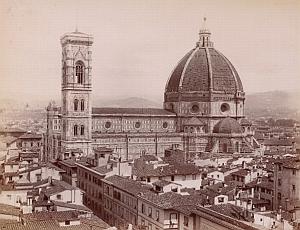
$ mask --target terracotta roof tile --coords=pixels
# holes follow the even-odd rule
[[[244,208],[240,207],[230,204],[221,204],[219,205],[213,205],[210,207],[208,207],[209,209],[217,212],[226,216],[236,219],[245,220],[243,221],[248,221],[251,219],[245,217],[240,214],[243,213],[243,209]]]
[[[160,187],[164,187],[170,184],[172,184],[172,182],[164,180],[158,180],[153,183],[152,184],[152,185]]]
[[[42,139],[42,134],[32,133],[27,133],[23,134],[23,135],[18,138],[20,139]]]
[[[20,213],[20,209],[14,206],[0,203],[0,214],[8,215],[19,216]]]
[[[142,183],[131,179],[116,175],[114,175],[103,179],[104,183],[106,181],[112,183],[115,187],[125,191],[133,195],[137,195],[140,193],[150,191],[150,190],[152,187],[148,185],[146,185]]]

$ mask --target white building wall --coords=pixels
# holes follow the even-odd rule
[[[75,189],[77,190],[66,190],[62,192],[55,194],[51,196],[50,195],[50,200],[63,202],[68,203],[70,203],[79,205],[83,205],[82,200],[82,193],[80,189]]]
[[[7,191],[1,191],[0,196],[0,203],[1,203],[18,207],[20,207],[20,202],[23,203],[23,202],[26,203],[27,201],[27,191],[29,190],[11,190]]]

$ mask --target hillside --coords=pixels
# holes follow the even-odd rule
[[[247,116],[255,118],[256,117],[263,117],[284,118],[299,118],[300,108],[300,92],[291,92],[273,91],[270,92],[258,93],[246,96],[246,112]]]

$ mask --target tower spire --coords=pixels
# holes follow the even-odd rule
[[[213,42],[210,41],[211,32],[210,31],[207,27],[206,21],[207,19],[205,16],[203,19],[203,23],[201,29],[200,27],[199,36],[199,41],[197,42],[197,46],[202,47],[213,47]]]
[[[206,23],[207,18],[205,16],[203,19],[202,30],[207,30]]]

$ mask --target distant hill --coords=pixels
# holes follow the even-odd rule
[[[300,119],[300,92],[293,92],[273,91],[270,92],[259,93],[251,94],[246,96],[246,115],[253,118],[258,117],[263,117],[284,118],[289,118]]]
[[[130,98],[126,98],[115,100],[109,100],[97,99],[93,101],[93,106],[98,107],[118,107],[133,108],[137,107],[137,108],[141,107],[142,108],[162,108],[162,103],[161,103],[147,99],[142,98],[138,97],[128,97]]]
[[[246,94],[246,105],[245,109],[246,111],[246,115],[251,118],[264,117],[272,117],[276,119],[281,118],[290,118],[300,120],[300,92],[293,92],[273,91],[268,92],[259,93],[251,94]],[[129,107],[154,108],[162,108],[163,104],[162,102],[163,98],[161,97],[147,99],[139,97],[126,97],[118,99],[106,99],[99,97],[95,97],[92,103],[94,107],[124,107],[131,108]],[[45,108],[48,104],[50,100],[44,101],[36,99],[28,101],[19,101],[16,99],[0,99],[0,119],[4,111],[19,110],[33,110],[40,109],[45,110]],[[56,100],[57,104],[60,105],[60,100]]]

